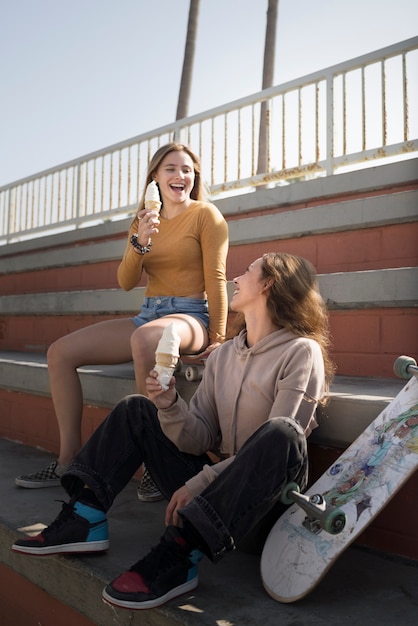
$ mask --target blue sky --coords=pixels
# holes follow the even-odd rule
[[[189,0],[18,0],[0,0],[0,81],[2,94],[0,114],[0,186],[7,183],[171,122],[175,118],[182,67],[189,6]],[[275,85],[418,35],[418,2],[410,0],[280,0],[276,52]],[[201,0],[193,82],[189,114],[194,114],[259,91],[261,87],[267,0]]]

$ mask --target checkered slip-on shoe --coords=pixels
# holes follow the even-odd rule
[[[15,485],[26,488],[46,488],[60,485],[60,479],[62,475],[66,470],[68,466],[59,465],[57,461],[53,461],[45,468],[37,472],[30,474],[18,476],[15,480]]]
[[[164,497],[154,482],[150,474],[144,465],[143,473],[140,484],[137,489],[137,496],[140,501],[145,502],[153,502],[160,501],[164,499]]]

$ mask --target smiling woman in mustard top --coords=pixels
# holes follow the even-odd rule
[[[158,148],[149,164],[145,187],[137,213],[130,227],[125,253],[118,269],[118,281],[123,290],[130,290],[137,287],[144,271],[147,276],[146,297],[140,312],[133,318],[115,319],[92,325],[60,338],[48,349],[48,366],[51,393],[60,431],[60,453],[58,459],[41,471],[16,478],[16,484],[23,487],[45,487],[59,484],[59,477],[81,447],[82,391],[77,369],[83,365],[124,363],[133,360],[138,393],[146,394],[145,379],[154,364],[156,347],[165,327],[174,321],[180,338],[180,353],[198,353],[206,349],[210,351],[224,341],[227,315],[226,260],[228,248],[228,230],[226,222],[219,210],[211,203],[206,201],[198,157],[186,146],[174,142]],[[162,205],[159,216],[145,208],[145,191],[151,180],[157,183]]]

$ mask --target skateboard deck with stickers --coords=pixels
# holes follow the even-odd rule
[[[304,494],[299,493],[297,485],[289,483],[282,492],[282,502],[292,505],[277,521],[271,530],[264,547],[261,559],[261,575],[263,584],[269,595],[278,601],[288,603],[301,599],[315,588],[338,558],[356,539],[374,519],[418,468],[418,370],[415,360],[409,357],[400,357],[395,361],[394,370],[397,375],[410,379],[398,394],[367,428]]]

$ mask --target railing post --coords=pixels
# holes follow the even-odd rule
[[[173,140],[174,142],[179,143],[186,145],[187,144],[186,129],[183,125],[183,128],[180,124],[176,123],[174,125]]]
[[[6,216],[6,222],[5,226],[6,230],[6,238],[7,244],[10,240],[10,234],[11,212],[11,189],[8,189],[8,193],[7,202],[5,205],[5,209],[7,205]]]
[[[327,73],[326,80],[326,168],[326,175],[328,176],[333,174],[334,166],[334,94],[334,77],[332,73]]]
[[[74,215],[76,223],[76,228],[79,228],[80,222],[80,218],[81,196],[81,164],[80,161],[77,165],[76,172],[77,179],[76,184],[76,198],[75,215]]]

